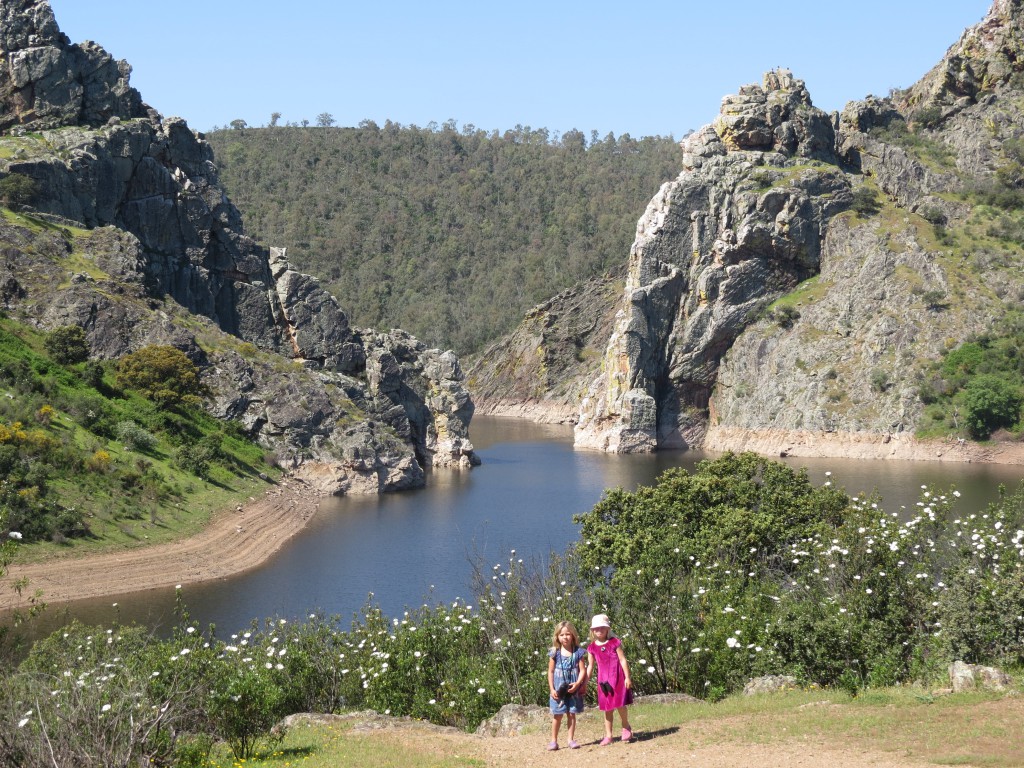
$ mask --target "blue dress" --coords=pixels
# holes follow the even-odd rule
[[[585,648],[576,648],[571,655],[564,655],[559,648],[549,650],[548,657],[554,660],[553,684],[556,691],[564,683],[573,684],[577,682],[579,675],[579,664],[586,654]],[[560,700],[549,696],[549,708],[553,715],[570,713],[575,714],[583,712],[585,704],[582,692],[560,698]]]

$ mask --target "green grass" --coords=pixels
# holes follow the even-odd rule
[[[222,748],[215,749],[208,764],[212,768],[289,768],[300,765],[304,768],[363,768],[368,765],[377,768],[405,768],[410,765],[419,768],[478,768],[486,765],[483,760],[469,755],[475,748],[462,740],[427,734],[425,739],[417,735],[411,738],[407,730],[387,730],[366,734],[353,732],[350,723],[311,723],[298,725],[290,729],[281,743],[244,762],[234,758]]]
[[[676,704],[638,709],[637,726],[651,731],[680,725],[696,745],[707,746],[723,742],[742,745],[773,744],[807,741],[896,753],[924,761],[948,765],[966,764],[1000,766],[1024,766],[1024,730],[1018,727],[1024,704],[1018,694],[1009,698],[997,693],[980,692],[938,696],[920,687],[870,689],[853,698],[837,690],[796,691],[751,697],[737,695],[711,705]]]
[[[84,536],[56,536],[51,540],[27,541],[18,547],[17,562],[28,562],[159,543],[191,535],[202,529],[213,513],[261,492],[281,474],[266,464],[263,450],[231,426],[197,410],[165,411],[131,391],[118,389],[109,367],[99,390],[87,383],[87,364],[61,366],[48,357],[44,347],[45,335],[0,316],[0,425],[22,424],[45,435],[50,452],[38,455],[46,464],[45,481],[38,491],[46,504],[80,511],[89,534]],[[184,442],[192,446],[207,442],[220,447],[205,477],[199,477],[177,464],[178,446]],[[130,450],[116,439],[117,425],[130,421],[154,436],[156,442],[149,448]],[[90,460],[103,451],[110,459],[101,466]],[[37,418],[41,408],[54,408],[48,421]],[[86,414],[100,413],[97,424],[89,424]],[[21,478],[17,487],[30,487],[34,482]],[[21,452],[35,450],[24,444]]]

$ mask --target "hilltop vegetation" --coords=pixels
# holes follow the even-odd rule
[[[681,171],[681,153],[673,137],[587,136],[575,130],[559,136],[521,126],[501,134],[449,123],[423,128],[387,123],[382,127],[368,121],[355,128],[277,126],[214,131],[206,136],[215,151],[222,182],[244,215],[248,232],[262,242],[288,248],[289,259],[302,270],[319,275],[357,326],[402,327],[431,344],[467,353],[513,328],[526,310],[561,290],[626,260],[638,220],[653,191]]]

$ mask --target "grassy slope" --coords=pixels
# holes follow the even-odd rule
[[[60,449],[61,460],[49,462],[46,497],[62,507],[82,510],[89,535],[20,545],[17,560],[26,563],[54,557],[81,555],[115,548],[132,547],[172,540],[197,532],[209,519],[211,514],[259,491],[278,473],[264,463],[262,449],[199,411],[184,413],[170,421],[157,407],[132,393],[118,390],[108,370],[102,391],[89,386],[83,378],[83,366],[59,366],[45,353],[43,335],[10,319],[0,318],[0,374],[0,396],[0,425],[21,421],[30,429],[41,429]],[[131,451],[101,427],[85,428],[80,414],[83,409],[102,409],[107,427],[131,420],[156,436],[155,446],[144,451]],[[180,429],[192,443],[208,439],[219,444],[221,458],[211,463],[208,479],[201,478],[181,468],[176,461],[176,450],[184,438],[173,429]],[[28,421],[45,404],[55,409],[47,423]],[[100,450],[110,455],[109,464],[100,469],[88,462]]]

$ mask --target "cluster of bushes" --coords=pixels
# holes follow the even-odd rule
[[[959,513],[954,494],[937,496],[927,488],[911,512],[886,513],[877,499],[852,497],[829,483],[814,487],[805,473],[748,453],[703,463],[693,472],[670,470],[653,487],[612,491],[580,520],[582,537],[567,553],[544,564],[522,562],[513,550],[507,562],[477,567],[475,604],[424,605],[392,619],[370,604],[349,627],[316,614],[297,624],[274,621],[222,639],[183,620],[171,640],[158,640],[137,629],[69,629],[39,643],[18,670],[3,680],[0,757],[28,766],[48,764],[49,755],[97,755],[92,764],[127,764],[129,757],[164,764],[187,753],[200,761],[214,739],[226,741],[240,758],[247,757],[281,717],[292,712],[367,708],[470,728],[508,702],[543,703],[547,697],[546,652],[554,622],[568,618],[583,627],[593,611],[608,611],[625,646],[638,693],[677,691],[712,699],[736,690],[751,675],[789,673],[808,683],[850,689],[934,680],[952,659],[1016,666],[1024,665],[1024,495],[1006,496],[986,511]]]
[[[918,434],[957,433],[976,439],[987,439],[996,431],[1005,430],[1017,435],[1021,429],[1021,409],[1024,404],[1024,317],[1015,312],[1007,317],[996,331],[981,336],[950,351],[927,371],[919,386],[919,395],[926,405],[925,416]]]

